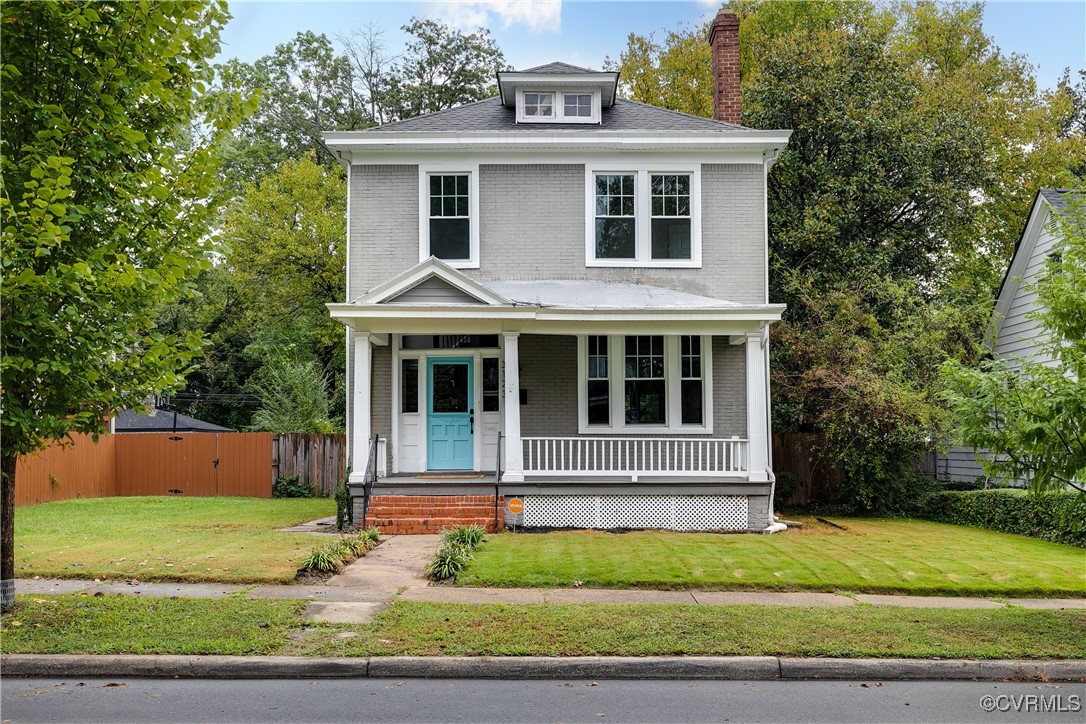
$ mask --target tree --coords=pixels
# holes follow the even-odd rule
[[[324,390],[328,383],[318,365],[312,360],[293,359],[278,351],[270,353],[265,363],[248,384],[248,388],[261,399],[261,405],[252,418],[251,430],[281,433],[301,432],[312,433],[330,433],[335,431],[335,427],[329,417],[328,405]]]
[[[621,54],[617,63],[608,58],[604,63],[605,70],[620,71],[620,90],[623,96],[636,101],[708,118],[714,116],[710,48],[707,42],[707,26],[699,26],[685,32],[669,31],[662,43],[656,41],[654,35],[640,36],[632,33],[628,36],[626,49]]]
[[[224,69],[224,83],[229,87],[259,93],[260,101],[257,112],[244,122],[231,142],[225,170],[228,177],[236,183],[255,180],[272,172],[279,163],[312,153],[320,163],[336,164],[336,158],[323,143],[321,132],[331,130],[355,130],[375,125],[375,119],[369,115],[368,100],[356,86],[351,63],[348,57],[339,53],[327,37],[307,31],[298,33],[292,41],[276,46],[275,52],[249,64],[234,60],[229,62]]]
[[[0,204],[4,292],[0,314],[3,354],[0,366],[3,393],[2,440],[2,572],[4,605],[10,605],[14,572],[12,520],[17,459],[77,433],[100,434],[117,408],[139,407],[150,392],[175,389],[200,345],[199,333],[161,334],[152,329],[157,307],[190,293],[194,276],[209,264],[209,229],[216,212],[216,156],[221,140],[252,106],[235,93],[210,92],[215,72],[208,62],[219,50],[219,32],[229,17],[222,2],[113,3],[4,3],[2,61],[2,190]]]
[[[276,46],[275,52],[249,64],[231,60],[224,70],[224,84],[230,88],[260,93],[259,109],[232,138],[224,172],[233,183],[252,182],[272,172],[278,164],[312,153],[319,164],[336,164],[336,158],[320,137],[324,131],[355,130],[449,108],[496,95],[495,72],[505,67],[503,55],[487,31],[467,34],[431,20],[415,18],[402,29],[411,37],[403,53],[396,58],[385,52],[381,32],[370,25],[338,37],[342,52],[324,35],[300,31],[292,41]]]
[[[440,111],[496,95],[496,73],[506,68],[503,54],[486,29],[467,34],[436,21],[416,17],[401,29],[412,37],[400,59],[392,66],[383,93],[383,104],[393,119],[403,119]]]
[[[332,369],[343,348],[343,326],[330,318],[325,304],[344,301],[346,186],[341,168],[317,165],[311,157],[284,163],[257,184],[245,184],[244,194],[226,214],[222,239],[228,250],[227,263],[246,321],[252,329],[265,331],[293,329],[297,338],[326,369]]]
[[[1086,493],[1086,282],[1086,194],[1082,193],[1066,211],[1054,214],[1054,224],[1059,238],[1055,253],[1049,256],[1039,279],[1025,287],[1037,296],[1036,310],[1029,315],[1040,323],[1044,332],[1038,340],[1039,355],[1030,359],[989,359],[972,368],[952,360],[943,366],[947,386],[945,397],[956,425],[956,443],[994,453],[992,459],[981,459],[986,474],[993,478],[1027,479],[1033,492],[1060,490],[1070,486]]]

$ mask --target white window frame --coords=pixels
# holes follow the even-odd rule
[[[702,268],[701,164],[685,164],[648,163],[650,164],[624,165],[585,164],[585,237],[586,267],[696,268]],[[635,192],[635,257],[631,259],[602,259],[595,256],[595,229],[596,175],[634,174]],[[656,174],[689,175],[690,179],[691,259],[653,259],[651,244],[651,176]]]
[[[525,88],[516,90],[516,123],[523,123],[599,124],[601,120],[601,93],[598,89],[586,88],[579,89],[571,88],[549,88]],[[550,93],[554,94],[553,116],[525,116],[524,111],[524,93]],[[592,111],[590,116],[565,116],[565,97],[567,95],[592,95]]]
[[[429,176],[434,175],[467,175],[469,182],[469,233],[470,255],[467,259],[456,260],[442,259],[443,262],[454,268],[461,269],[476,269],[480,267],[479,242],[479,164],[419,164],[419,262],[424,261],[431,256],[429,226],[430,215]]]
[[[591,335],[608,337],[608,371],[610,415],[610,425],[588,424],[587,395],[588,352],[587,335],[578,335],[578,434],[617,434],[634,436],[657,434],[713,434],[713,422],[712,335],[685,335],[701,337],[703,416],[703,424],[682,424],[680,340],[680,335],[664,333],[652,335]],[[666,425],[627,425],[625,419],[625,336],[664,336],[664,369],[666,404]]]

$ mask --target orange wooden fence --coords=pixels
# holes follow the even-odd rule
[[[272,433],[124,433],[102,436],[96,444],[87,436],[77,435],[73,445],[64,448],[57,446],[19,460],[16,476],[16,506],[76,498],[140,495],[163,495],[272,497]]]
[[[19,459],[17,463],[15,501],[16,506],[76,498],[107,497],[116,494],[115,436],[102,435],[96,445],[89,435],[73,435],[73,444],[67,447],[56,445],[34,454]]]

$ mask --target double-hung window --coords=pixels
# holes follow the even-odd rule
[[[580,393],[579,429],[581,433],[696,432],[712,432],[710,338],[693,335],[587,335],[579,339]]]
[[[699,267],[701,263],[700,196],[700,167],[669,170],[650,167],[636,170],[605,169],[589,167],[587,173],[588,198],[586,202],[590,211],[586,228],[586,266],[603,266]]]
[[[478,268],[478,166],[460,167],[420,166],[420,261],[432,256],[459,268]]]

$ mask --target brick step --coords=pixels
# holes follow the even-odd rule
[[[460,525],[480,525],[490,532],[494,531],[494,521],[492,516],[488,518],[479,517],[467,518],[429,517],[425,518],[415,517],[403,517],[391,518],[375,517],[371,518],[368,524],[378,528],[382,533],[390,535],[437,534],[447,529]]]
[[[494,505],[489,506],[455,507],[369,507],[369,514],[380,517],[397,517],[456,516],[460,517],[494,515]]]

